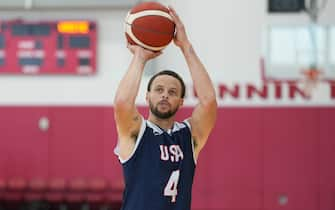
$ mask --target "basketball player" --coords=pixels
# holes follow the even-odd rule
[[[172,71],[162,71],[153,76],[149,82],[147,87],[146,100],[150,107],[148,119],[144,120],[135,107],[135,99],[138,93],[141,79],[146,62],[160,55],[160,52],[152,52],[137,46],[128,46],[133,55],[129,68],[120,83],[116,93],[114,104],[116,125],[119,139],[116,152],[123,167],[125,187],[122,210],[190,210],[192,186],[196,161],[215,123],[217,106],[214,88],[205,68],[197,56],[188,38],[183,24],[173,8],[169,8],[176,26],[176,35],[174,39],[175,45],[180,48],[187,63],[199,100],[190,117],[182,122],[175,122],[175,114],[180,106],[182,106],[185,92],[185,84],[179,75]]]

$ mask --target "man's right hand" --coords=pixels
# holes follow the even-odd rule
[[[144,63],[145,63],[149,60],[157,57],[163,53],[161,51],[157,52],[155,52],[145,49],[144,48],[137,45],[132,45],[128,44],[127,46],[129,50],[133,53],[133,55],[138,57]]]

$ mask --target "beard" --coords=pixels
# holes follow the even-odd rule
[[[155,106],[154,105],[149,99],[149,103],[150,111],[158,118],[163,119],[167,119],[175,115],[175,114],[178,110],[179,106],[174,109],[172,109],[166,112],[161,112],[158,110],[158,106],[159,105]]]

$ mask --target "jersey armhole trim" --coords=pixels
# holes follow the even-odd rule
[[[197,162],[197,161],[195,157],[195,153],[194,149],[195,151],[194,144],[194,140],[192,136],[192,131],[191,126],[189,122],[189,119],[185,119],[183,122],[186,124],[190,131],[191,136],[190,140],[191,138],[191,143],[192,147],[193,159],[196,166]]]
[[[135,145],[133,150],[129,157],[127,159],[123,159],[121,158],[119,153],[119,149],[118,144],[114,150],[114,153],[117,155],[120,162],[122,164],[126,163],[135,153],[137,148],[139,145],[145,130],[146,126],[146,122],[142,116],[142,118],[141,127],[137,137]]]

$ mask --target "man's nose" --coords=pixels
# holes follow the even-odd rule
[[[168,92],[166,91],[165,90],[162,94],[162,98],[167,99],[168,97]]]

